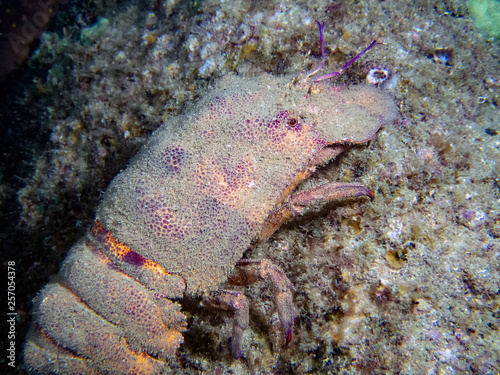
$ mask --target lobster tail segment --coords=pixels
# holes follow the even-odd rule
[[[101,250],[99,242],[84,238],[75,245],[62,265],[57,282],[48,284],[35,300],[34,313],[34,324],[28,337],[24,352],[24,361],[28,370],[41,373],[92,373],[121,374],[125,373],[148,374],[160,373],[165,365],[164,359],[174,354],[183,340],[181,332],[186,329],[186,321],[179,304],[159,295],[121,271]]]

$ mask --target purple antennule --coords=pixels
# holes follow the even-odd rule
[[[378,44],[382,44],[383,43],[378,43],[375,39],[371,44],[360,53],[352,59],[340,69],[331,73],[324,75],[319,77],[314,80],[316,82],[333,78],[342,74],[345,70],[348,67],[364,54],[374,46],[374,45]]]
[[[321,50],[322,56],[322,61],[312,68],[306,75],[306,77],[313,75],[323,68],[324,65],[326,60],[325,56],[324,43],[324,28],[325,22],[320,23],[320,22],[316,20],[316,24],[317,23],[319,27],[320,37]]]
[[[316,20],[317,23],[319,27],[320,35],[320,40],[322,56],[322,60],[324,63],[325,59],[324,40],[324,27],[325,23],[324,20],[321,24],[320,22]]]

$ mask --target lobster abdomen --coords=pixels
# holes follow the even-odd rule
[[[165,363],[157,358],[164,358],[174,353],[183,340],[181,332],[185,330],[186,322],[179,305],[157,292],[150,286],[145,286],[116,267],[108,255],[112,243],[120,245],[97,221],[88,235],[74,245],[61,267],[57,282],[53,282],[44,287],[35,301],[34,314],[34,323],[24,350],[25,365],[30,370],[46,373],[149,373],[153,374],[161,371]],[[144,270],[149,261],[137,262],[137,274]],[[97,228],[105,237],[96,236]],[[129,258],[134,260],[133,252],[129,250]]]

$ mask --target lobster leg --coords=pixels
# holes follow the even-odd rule
[[[315,204],[325,203],[329,202],[342,201],[349,198],[354,198],[366,196],[373,200],[374,194],[369,188],[362,184],[332,183],[327,183],[316,187],[295,193],[283,204],[269,215],[258,238],[258,242],[264,242],[279,228],[286,222],[296,217],[308,206]]]
[[[236,268],[231,274],[229,278],[229,282],[234,285],[242,286],[251,284],[258,281],[265,281],[269,283],[273,291],[275,297],[278,313],[285,335],[285,348],[291,340],[293,327],[293,299],[292,292],[294,288],[292,284],[282,270],[267,259],[263,260],[241,260],[236,264]],[[231,350],[233,357],[237,359],[241,357],[241,343],[243,331],[248,328],[249,322],[249,307],[247,297],[243,294],[239,292],[227,290],[217,290],[204,297],[204,301],[214,307],[235,312]]]
[[[229,282],[234,285],[248,285],[259,280],[263,280],[269,284],[273,291],[280,320],[285,336],[285,348],[291,340],[293,328],[293,297],[292,293],[295,289],[289,279],[279,267],[267,259],[259,260],[254,260],[244,259],[237,262],[235,269],[229,277]]]
[[[204,296],[204,301],[214,307],[235,312],[233,324],[233,331],[231,343],[231,353],[234,358],[238,359],[242,357],[241,344],[243,333],[249,326],[249,309],[247,297],[243,294],[235,291],[225,290],[220,289]]]

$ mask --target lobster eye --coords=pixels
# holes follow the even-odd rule
[[[295,118],[292,117],[287,119],[287,123],[290,127],[294,127],[298,124],[298,120]]]

